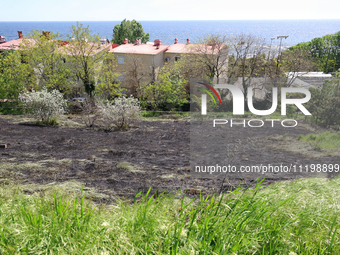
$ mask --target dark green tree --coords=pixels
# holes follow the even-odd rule
[[[289,48],[289,51],[293,51],[299,49],[307,50],[317,65],[319,70],[326,73],[330,72],[334,72],[340,68],[340,31],[336,33],[329,35],[325,35],[325,36],[312,39],[310,42],[300,43],[295,46]]]
[[[141,39],[142,43],[146,43],[149,39],[149,33],[144,33],[144,31],[141,24],[135,20],[130,21],[125,19],[121,22],[121,24],[116,25],[113,30],[113,36],[112,43],[119,44],[123,44],[124,42],[124,38],[127,38],[130,42],[134,42],[136,38],[137,39]]]
[[[21,51],[8,50],[1,54],[0,55],[0,99],[7,99],[16,100],[19,94],[25,89],[29,89],[34,88],[34,85],[36,85],[36,81],[33,69],[26,63],[22,63]]]

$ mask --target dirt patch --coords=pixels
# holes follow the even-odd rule
[[[0,141],[7,144],[9,148],[0,151],[0,183],[4,184],[14,182],[26,185],[33,184],[46,185],[50,183],[62,183],[70,181],[84,182],[86,187],[93,188],[104,195],[99,202],[109,202],[117,196],[133,198],[137,191],[146,190],[153,186],[153,192],[159,192],[183,189],[187,190],[187,194],[194,196],[203,193],[218,192],[221,188],[221,179],[191,179],[190,174],[190,150],[189,137],[190,123],[188,119],[180,120],[174,120],[142,121],[127,132],[109,132],[84,128],[78,123],[74,121],[68,126],[51,127],[24,125],[19,120],[17,116],[13,118],[0,116]],[[340,156],[326,156],[322,155],[315,160],[303,154],[285,150],[280,145],[287,141],[294,142],[300,134],[305,135],[313,131],[303,126],[287,130],[281,127],[275,129],[267,129],[263,132],[246,127],[241,133],[238,128],[229,130],[227,135],[230,141],[250,137],[256,140],[257,145],[255,150],[245,157],[240,157],[235,164],[257,164],[260,160],[262,164],[277,162],[286,164],[295,163],[299,164],[322,163],[340,163]],[[234,179],[228,178],[224,182],[222,190],[229,190],[231,186],[236,186],[240,183],[245,186],[250,184],[255,180],[243,178]],[[266,179],[265,183],[269,183],[287,178],[275,177]]]

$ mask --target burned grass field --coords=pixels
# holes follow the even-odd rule
[[[253,183],[254,179],[246,175],[239,177],[230,175],[223,179],[195,179],[190,176],[190,121],[189,117],[176,119],[159,119],[145,118],[140,122],[135,124],[127,131],[119,131],[107,132],[103,130],[87,128],[81,124],[79,116],[66,117],[57,128],[30,124],[31,119],[25,119],[21,116],[0,115],[0,143],[7,144],[8,148],[0,150],[0,185],[17,184],[36,188],[27,190],[28,193],[39,189],[45,185],[57,185],[72,186],[71,183],[83,183],[87,188],[96,190],[93,200],[102,203],[111,203],[116,197],[132,199],[138,191],[146,191],[152,186],[152,193],[160,193],[164,191],[183,190],[190,196],[215,193],[228,190],[239,185],[245,187]],[[233,159],[233,165],[280,164],[286,165],[295,164],[301,165],[314,164],[340,164],[339,151],[317,151],[308,143],[297,140],[299,136],[324,131],[319,128],[312,127],[308,124],[299,122],[297,127],[288,129],[281,126],[275,128],[262,130],[246,127],[239,127],[226,130],[225,134],[230,142],[240,141],[248,152]],[[278,181],[293,178],[279,173],[266,176],[264,184],[268,184]],[[334,177],[334,174],[326,174],[325,177]]]

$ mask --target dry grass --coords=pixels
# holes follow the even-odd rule
[[[308,143],[304,142],[292,137],[278,135],[280,136],[272,136],[268,137],[269,142],[270,141],[275,141],[275,143],[270,143],[267,147],[271,149],[278,150],[278,149],[282,150],[296,154],[301,155],[304,157],[315,158],[321,158],[327,156],[340,156],[340,148],[330,149],[316,150],[314,145],[312,143]]]

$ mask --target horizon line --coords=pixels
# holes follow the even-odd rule
[[[325,18],[305,19],[300,19],[296,18],[294,19],[228,19],[224,20],[220,19],[212,20],[200,20],[196,19],[186,20],[140,20],[134,19],[137,21],[156,21],[160,22],[165,21],[290,21],[297,20],[301,21],[306,20],[339,20],[340,22],[340,18],[333,19],[331,18],[323,19]],[[25,20],[19,21],[21,20],[5,21],[1,21],[0,19],[0,22],[120,22],[123,20]]]

